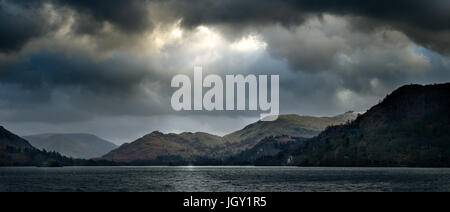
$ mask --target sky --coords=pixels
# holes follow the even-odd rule
[[[217,74],[221,76],[232,74],[280,75],[280,113],[320,116],[332,116],[348,111],[366,111],[395,89],[406,84],[416,83],[425,84],[450,82],[450,1],[444,0],[365,0],[278,0],[101,0],[97,1],[79,0],[0,0],[0,124],[19,135],[46,133],[91,133],[119,144],[129,142],[153,131],[172,132],[199,131],[222,135],[232,132],[258,120],[260,112],[178,112],[171,110],[170,99],[175,89],[171,87],[171,78],[178,74],[193,75],[194,66],[202,66],[204,74]]]

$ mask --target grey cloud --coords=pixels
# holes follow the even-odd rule
[[[333,14],[341,16],[350,16],[359,21],[360,25],[355,25],[355,28],[367,29],[386,28],[393,28],[402,31],[420,44],[442,53],[449,53],[450,47],[447,39],[450,28],[450,3],[445,0],[430,1],[424,0],[399,0],[395,1],[385,0],[370,0],[366,1],[352,0],[283,0],[279,1],[263,0],[246,1],[236,0],[208,0],[180,1],[172,0],[165,4],[168,11],[172,10],[174,14],[183,19],[183,24],[187,27],[194,27],[203,24],[231,25],[239,31],[239,27],[246,27],[265,26],[273,24],[279,24],[289,27],[301,25],[308,18],[325,14]]]
[[[2,99],[0,106],[1,110],[5,112],[2,117],[4,120],[62,122],[82,120],[86,120],[94,116],[120,115],[124,114],[133,115],[146,115],[159,114],[167,112],[167,108],[170,84],[169,77],[163,75],[149,67],[147,61],[136,56],[124,54],[116,56],[112,59],[100,61],[79,55],[66,55],[59,52],[55,53],[40,52],[39,54],[23,56],[19,62],[10,64],[0,70],[0,83],[4,88],[0,95]]]
[[[450,39],[448,39],[450,36],[450,29],[441,30],[437,31],[429,30],[412,26],[404,25],[399,25],[399,29],[406,33],[410,38],[419,44],[429,49],[436,51],[445,55],[450,55]],[[450,22],[450,19],[447,21]]]
[[[33,1],[21,0],[0,0],[0,52],[9,53],[18,51],[31,40],[41,38],[50,35],[65,26],[70,18],[75,19],[71,27],[74,34],[98,37],[104,37],[103,30],[106,22],[110,24],[118,30],[109,33],[124,33],[130,36],[152,30],[153,23],[150,19],[147,1],[137,0],[124,1],[120,0],[99,1],[69,0],[37,0]],[[55,18],[54,12],[59,16]]]
[[[395,1],[381,0],[370,0],[366,1],[352,0],[341,1],[337,0],[282,0],[278,1],[266,0],[250,0],[246,1],[236,0],[170,0],[166,1],[156,0],[137,0],[125,1],[119,0],[99,1],[77,0],[41,0],[32,2],[20,0],[16,1],[8,0],[3,0],[1,9],[4,16],[0,24],[0,29],[5,30],[14,29],[5,38],[9,38],[12,42],[3,42],[0,49],[10,51],[20,47],[30,39],[37,36],[41,36],[46,30],[36,23],[43,23],[39,19],[35,20],[35,16],[28,17],[23,14],[11,15],[9,11],[5,11],[5,5],[15,5],[29,12],[40,7],[45,3],[49,3],[58,7],[65,7],[73,9],[77,19],[74,27],[76,32],[83,34],[95,35],[99,33],[104,23],[108,22],[126,34],[140,33],[151,30],[154,25],[182,18],[184,27],[191,28],[201,25],[228,25],[238,31],[244,28],[279,24],[289,27],[300,25],[311,17],[327,14],[333,14],[341,16],[351,16],[363,22],[357,28],[389,27],[402,31],[415,41],[428,48],[444,53],[449,53],[450,47],[447,37],[450,29],[450,3],[445,0],[428,1],[424,0],[399,0]],[[14,24],[17,19],[24,20],[19,24]],[[28,26],[25,31],[20,26]]]
[[[431,66],[429,59],[425,56],[415,51],[417,47],[412,41],[401,32],[387,29],[373,31],[369,33],[356,31],[350,26],[347,19],[328,15],[320,19],[313,19],[296,28],[289,30],[279,27],[269,27],[261,32],[268,43],[268,52],[277,58],[285,58],[292,69],[304,72],[328,72],[336,75],[341,82],[346,88],[363,93],[380,95],[388,90],[377,88],[384,85],[391,85],[397,80],[420,75],[426,72]]]
[[[36,5],[31,3],[27,5],[27,9],[17,5],[10,4],[9,1],[2,0],[0,3],[0,52],[4,52],[8,53],[20,48],[29,40],[35,38],[42,36],[51,28],[48,24],[46,20],[45,14],[42,14],[41,9],[41,5]]]
[[[80,14],[76,27],[78,32],[90,34],[95,33],[102,28],[103,22],[107,21],[118,27],[122,31],[133,33],[137,33],[149,30],[153,26],[149,16],[148,3],[150,1],[142,0],[111,0],[103,1],[81,0],[54,0],[53,2],[60,6],[67,6],[72,8]]]
[[[171,113],[169,99],[171,95],[170,78],[176,73],[192,73],[191,64],[204,55],[182,41],[167,45],[161,51],[161,58],[132,49],[131,45],[142,46],[141,36],[155,29],[156,25],[172,24],[178,19],[183,19],[181,24],[185,31],[184,36],[190,36],[198,25],[206,25],[233,40],[254,32],[261,36],[267,44],[266,52],[255,54],[250,57],[234,52],[223,52],[219,47],[210,54],[212,62],[205,65],[209,73],[281,74],[281,112],[311,115],[333,115],[349,110],[364,110],[376,103],[381,98],[402,84],[414,82],[426,83],[449,80],[450,60],[439,54],[446,53],[450,45],[447,38],[450,23],[446,11],[448,4],[444,1],[355,1],[310,0],[290,1],[255,0],[245,1],[237,0],[143,1],[137,0],[127,1],[15,0],[0,0],[0,32],[0,42],[0,116],[3,122],[12,123],[12,128],[23,135],[45,132],[97,132],[107,138],[119,138],[117,142],[127,141],[154,130],[169,132],[178,131],[207,131],[220,134],[233,131],[255,120],[258,113]],[[75,21],[67,35],[59,37],[54,34],[66,26],[71,17]],[[416,48],[420,46],[437,51],[434,55]],[[104,31],[105,23],[114,28]],[[46,3],[52,5],[52,10],[46,10]]]

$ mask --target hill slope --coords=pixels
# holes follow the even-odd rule
[[[171,134],[165,134],[158,132],[153,132],[129,144],[125,144],[105,155],[103,158],[111,161],[127,163],[134,162],[140,162],[144,163],[148,162],[166,164],[173,162],[186,161],[192,161],[199,157],[215,157],[225,146],[220,137],[204,133],[193,133]]]
[[[57,153],[52,153],[41,151],[37,149],[30,145],[28,141],[10,132],[4,128],[0,126],[0,166],[33,166],[51,164],[66,165],[73,162],[73,160],[62,156]]]
[[[341,126],[330,127],[316,138],[311,139],[295,151],[285,152],[274,158],[285,164],[290,161],[297,165],[310,166],[450,166],[450,84],[441,84],[428,86],[414,85],[404,86],[387,96],[385,100],[351,123]]]
[[[280,115],[277,121],[267,122],[259,121],[253,124],[249,125],[243,129],[230,134],[223,137],[224,141],[234,144],[242,149],[251,148],[257,144],[258,142],[267,137],[288,135],[294,137],[311,138],[317,135],[329,126],[344,124],[349,121],[356,119],[358,113],[351,111],[344,114],[333,117],[318,117],[294,115]]]
[[[30,144],[39,149],[44,150],[51,151],[55,151],[69,157],[85,159],[96,158],[100,157],[118,147],[116,145],[110,142],[100,138],[94,135],[86,134],[41,134],[39,135],[25,136],[24,138],[30,142]]]
[[[276,156],[278,154],[283,151],[289,151],[294,150],[297,148],[307,140],[306,138],[302,138],[286,136],[279,136],[275,137],[267,137],[261,140],[257,145],[250,149],[248,149],[238,154],[232,156],[225,161],[225,165],[258,165],[259,161],[264,161],[264,158]]]
[[[29,142],[22,138],[10,132],[4,128],[5,127],[0,126],[0,149],[4,150],[5,149],[10,148],[21,149],[25,150],[26,149],[34,149],[34,148]]]
[[[24,153],[27,152],[33,151],[36,149],[30,145],[27,141],[14,134],[13,134],[4,128],[0,126],[0,166],[14,165],[25,164],[29,162],[29,157]]]
[[[336,124],[342,124],[346,122],[350,119],[356,117],[356,113],[350,112],[338,117],[324,118],[320,118],[292,115],[282,115],[276,122],[262,122],[260,121],[248,126],[244,129],[223,137],[213,135],[205,133],[195,133],[165,134],[158,132],[154,132],[129,144],[125,144],[105,155],[103,159],[119,162],[130,163],[155,164],[163,165],[168,164],[179,163],[183,161],[193,162],[205,159],[215,159],[222,160],[230,156],[255,147],[263,138],[287,135],[295,137],[310,137],[318,134],[328,126]]]
[[[100,160],[95,161],[91,160],[74,159],[65,157],[60,154],[56,152],[52,152],[42,151],[35,148],[26,140],[14,134],[2,127],[0,127],[0,166],[91,166],[104,165],[116,165],[108,161]]]

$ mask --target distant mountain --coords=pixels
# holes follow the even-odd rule
[[[375,106],[354,121],[346,125],[330,127],[318,136],[309,140],[294,151],[286,151],[265,162],[272,164],[277,160],[282,164],[309,166],[422,166],[429,167],[450,166],[450,83],[444,84],[423,86],[419,85],[413,85],[403,86],[389,95],[379,104]]]
[[[2,127],[0,127],[0,166],[55,166],[92,165],[113,165],[113,163],[105,161],[98,161],[78,160],[65,157],[56,152],[52,152],[42,151],[35,148],[26,140],[14,134]]]
[[[55,151],[62,154],[62,155],[74,158],[87,159],[94,158],[98,158],[118,147],[116,145],[110,142],[100,138],[94,135],[88,134],[39,134],[41,135],[24,136],[24,138],[30,142],[30,144],[39,149],[44,150],[51,151]]]
[[[256,146],[261,140],[267,137],[272,137],[288,135],[294,137],[308,138],[317,135],[329,125],[343,124],[352,119],[354,112],[350,112],[338,117],[325,117],[321,118],[293,115],[281,115],[278,120],[273,122],[257,122],[248,126],[241,130],[231,134],[221,137],[205,133],[195,133],[165,134],[158,132],[154,132],[139,139],[129,144],[125,144],[102,157],[108,160],[117,162],[138,164],[159,164],[164,165],[173,163],[178,164],[184,162],[193,162],[201,160],[210,159],[224,160],[230,156],[241,153],[242,151],[249,150]]]

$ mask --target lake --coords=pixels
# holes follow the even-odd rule
[[[287,167],[74,167],[52,168],[22,167],[13,167],[11,168],[0,168],[0,191],[27,192],[142,192],[311,192],[342,192],[346,191],[355,192],[366,192],[370,191],[383,192],[432,191],[450,191],[450,169],[394,168],[309,168]]]

